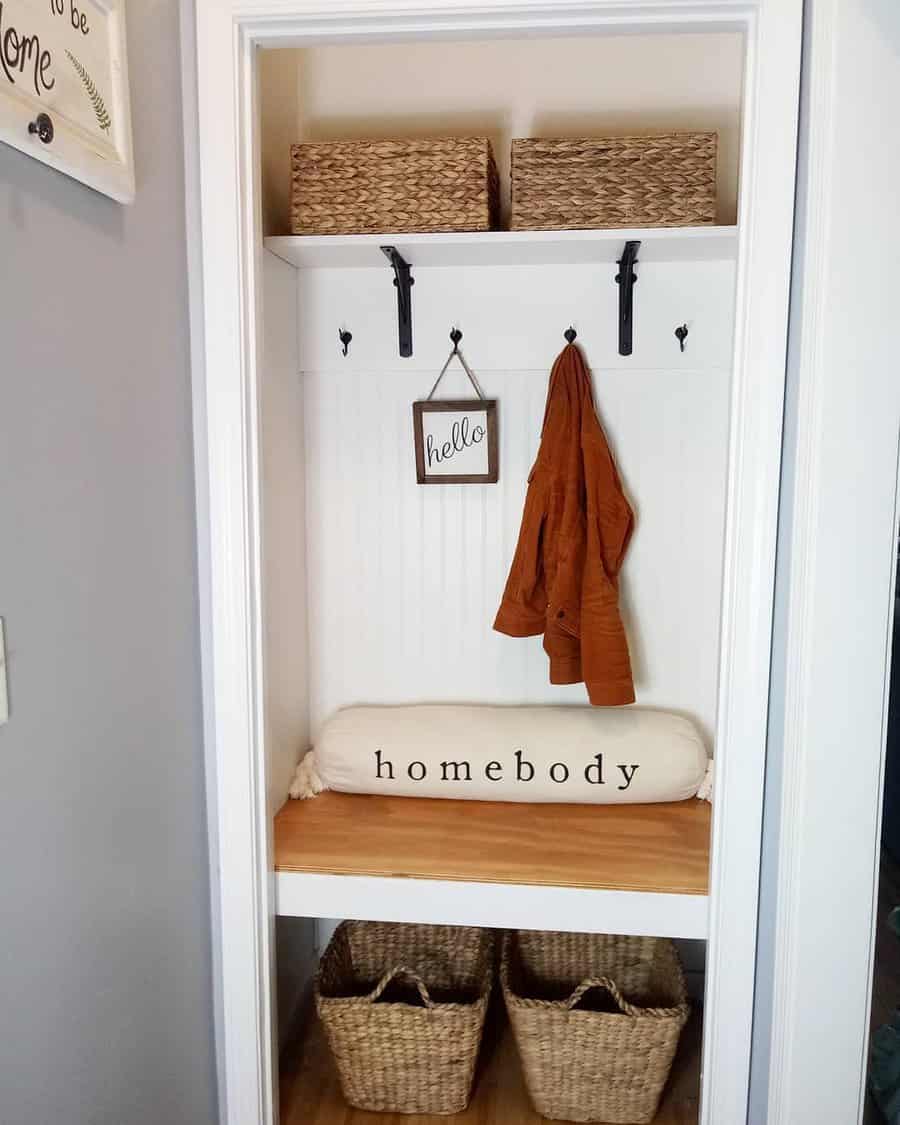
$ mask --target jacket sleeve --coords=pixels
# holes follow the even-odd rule
[[[634,702],[635,694],[627,640],[618,604],[618,577],[632,531],[633,515],[624,494],[607,479],[605,484],[597,481],[596,518],[589,522],[585,573],[582,588],[581,622],[582,626],[581,660],[583,677],[593,706],[621,706]]]
[[[607,482],[597,481],[596,509],[598,514],[599,531],[604,568],[609,578],[616,581],[630,541],[634,526],[633,512],[622,490],[614,465],[610,462],[612,477]]]
[[[589,497],[588,510],[593,508],[597,515],[597,522],[603,566],[608,578],[615,583],[623,562],[634,528],[634,515],[623,489],[613,457],[596,416],[592,409],[589,421],[589,434],[583,449],[586,488],[594,493]]]
[[[518,542],[500,606],[492,628],[507,635],[520,637],[537,635],[544,632],[546,621],[547,596],[543,557],[543,540],[546,523],[546,508],[539,490],[530,485],[525,507]]]

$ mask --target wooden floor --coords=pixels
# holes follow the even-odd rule
[[[355,795],[327,792],[307,801],[288,801],[276,816],[274,830],[275,867],[278,871],[417,878],[706,895],[708,888],[710,805],[697,800],[651,805],[609,805],[603,806],[501,803]]]
[[[461,1125],[537,1125],[547,1121],[532,1108],[527,1095],[515,1046],[499,1004],[494,1004],[486,1028],[472,1100],[467,1110],[450,1118],[415,1115],[378,1114],[353,1109],[344,1102],[333,1065],[318,1020],[309,1019],[309,1030],[286,1049],[281,1060],[280,1099],[280,1125],[435,1125],[450,1120]],[[694,1016],[685,1029],[670,1079],[653,1125],[696,1125],[698,1120],[701,1034],[699,1016]]]

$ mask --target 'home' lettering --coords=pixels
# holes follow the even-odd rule
[[[0,67],[10,83],[16,85],[16,73],[24,77],[27,65],[29,69],[28,75],[38,97],[55,86],[55,79],[48,77],[47,71],[51,63],[50,51],[42,48],[38,34],[28,35],[20,32],[12,25],[4,25],[4,3],[0,0]]]

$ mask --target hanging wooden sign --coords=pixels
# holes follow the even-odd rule
[[[130,110],[127,74],[124,0],[0,0],[0,140],[124,203],[133,201],[134,183]]]
[[[426,399],[413,404],[414,433],[417,479],[419,484],[497,483],[499,474],[497,419],[497,401],[485,398],[477,379],[459,349],[462,332],[455,328],[449,332],[453,347]],[[455,356],[479,397],[474,399],[433,400],[433,395]]]
[[[498,479],[498,446],[496,412],[496,399],[420,401],[413,404],[417,479],[419,484],[496,483]]]

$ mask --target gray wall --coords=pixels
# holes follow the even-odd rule
[[[137,203],[126,209],[0,144],[0,612],[7,620],[12,718],[0,731],[0,1122],[4,1125],[203,1125],[216,1119],[198,635],[184,221],[178,3],[174,0],[142,0],[127,6],[137,177]]]

